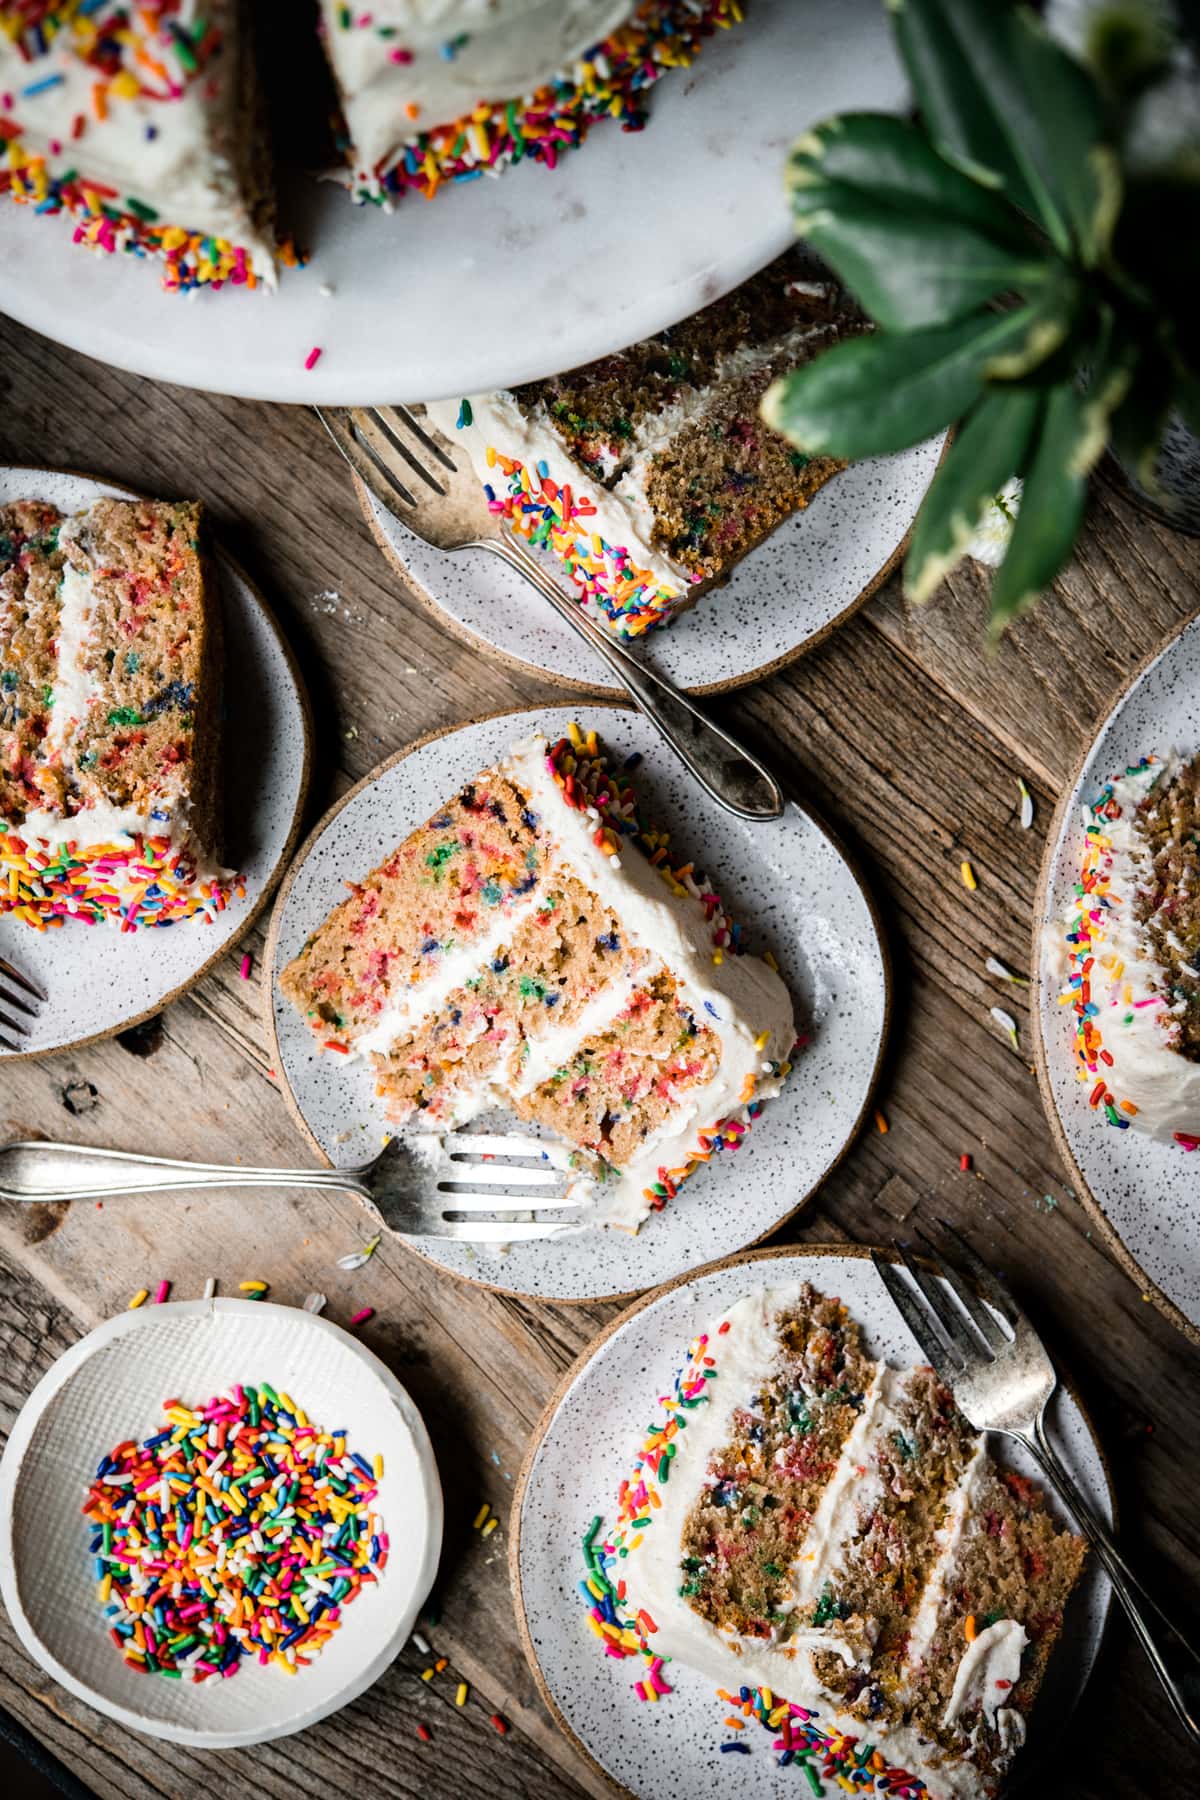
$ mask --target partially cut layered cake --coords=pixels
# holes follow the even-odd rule
[[[43,212],[68,211],[76,221],[75,239],[100,249],[161,258],[165,287],[183,289],[224,282],[250,286],[274,283],[273,195],[247,8],[231,0],[0,0],[0,191]]]
[[[321,0],[322,32],[348,130],[352,193],[360,200],[386,203],[413,188],[430,199],[443,185],[493,175],[526,157],[553,167],[563,151],[579,144],[596,121],[616,117],[628,131],[644,125],[644,95],[669,69],[688,66],[708,35],[741,19],[739,0],[535,0],[383,0],[366,10]]]
[[[790,254],[695,316],[624,351],[568,373],[522,387],[428,406],[429,417],[444,435],[467,452],[483,486],[489,508],[527,541],[556,554],[593,616],[623,637],[635,637],[680,615],[786,518],[802,507],[844,465],[830,458],[807,458],[767,425],[759,412],[764,393],[774,379],[862,325],[843,296],[829,284],[811,279],[801,258]]]
[[[221,620],[201,543],[201,509],[197,504],[103,499],[70,516],[37,499],[0,506],[0,909],[40,929],[72,919],[132,929],[218,915],[229,901],[232,882],[217,864]]]
[[[1084,1558],[1084,1541],[1056,1524],[1031,1481],[996,1466],[928,1368],[894,1369],[867,1356],[846,1307],[803,1283],[748,1292],[696,1340],[618,1498],[616,1527],[588,1533],[586,1595],[594,1628],[611,1656],[634,1658],[639,1696],[670,1692],[669,1658],[712,1678],[737,1727],[756,1719],[770,1729],[779,1761],[811,1761],[838,1788],[876,1788],[908,1799],[994,1795],[1019,1745]]]
[[[1069,974],[1062,998],[1076,1017],[1075,1056],[1080,1079],[1088,1084],[1091,1106],[1117,1129],[1132,1126],[1189,1151],[1200,1148],[1200,756],[1185,760],[1170,752],[1163,758],[1147,758],[1108,783],[1084,812],[1084,849],[1079,878],[1068,906],[1066,940]]]
[[[781,978],[764,959],[744,953],[740,932],[694,864],[679,861],[666,836],[643,826],[629,783],[607,767],[593,733],[572,740],[529,739],[466,785],[350,892],[282,973],[281,987],[328,1051],[370,1058],[389,1117],[435,1133],[496,1105],[545,1127],[577,1152],[581,1178],[596,1184],[600,1217],[629,1229],[663,1205],[698,1164],[739,1143],[765,1100],[779,1090],[796,1037],[791,1002]]]

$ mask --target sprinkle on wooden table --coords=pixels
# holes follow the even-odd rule
[[[500,1522],[498,1517],[491,1517],[483,1527],[481,1535],[485,1538],[498,1528]]]
[[[460,1681],[457,1687],[455,1698],[455,1703],[457,1707],[463,1707],[467,1700],[469,1692],[468,1684],[464,1681]]]
[[[439,1657],[434,1664],[435,1673],[443,1673],[449,1665],[449,1660],[445,1657]]]
[[[149,1289],[143,1288],[137,1291],[131,1298],[128,1303],[128,1310],[133,1310],[143,1305],[149,1296]]]
[[[499,1713],[493,1713],[490,1718],[490,1722],[498,1733],[502,1735],[506,1735],[510,1728],[506,1720]]]
[[[239,970],[240,977],[244,982],[250,979],[252,964],[252,958],[251,953],[247,952],[242,957]]]
[[[216,1278],[210,1276],[206,1279],[203,1294],[203,1299],[211,1299],[215,1297],[217,1284]]]
[[[322,1293],[315,1291],[308,1294],[303,1303],[303,1310],[314,1315],[320,1314],[327,1303],[326,1296]]]
[[[159,1284],[155,1296],[155,1304],[163,1304],[167,1299],[171,1290],[171,1282],[164,1278]]]
[[[477,1531],[481,1529],[490,1512],[490,1503],[484,1502],[480,1508],[473,1522],[473,1529]]]
[[[882,1110],[876,1109],[874,1116],[875,1122],[877,1129],[881,1135],[886,1135],[889,1129],[889,1124],[887,1119]]]
[[[269,1284],[263,1280],[253,1279],[239,1282],[239,1291],[252,1299],[260,1299],[268,1290]]]
[[[959,1167],[962,1172],[969,1172],[972,1168],[972,1158],[970,1153],[961,1153],[959,1161]]]
[[[421,1673],[421,1680],[424,1682],[432,1681],[435,1671],[432,1665],[425,1668]]]
[[[349,1322],[350,1326],[354,1327],[366,1322],[374,1316],[375,1308],[368,1306],[362,1308],[352,1316]]]
[[[416,1730],[416,1734],[421,1741],[427,1743],[432,1740],[432,1735],[427,1725],[422,1722],[417,1725]]]
[[[430,1654],[430,1646],[426,1639],[419,1633],[414,1631],[411,1635],[411,1641],[413,1645],[420,1654],[425,1655]]]
[[[978,884],[976,876],[970,861],[964,860],[960,866],[960,872],[963,885],[970,891],[976,891]]]

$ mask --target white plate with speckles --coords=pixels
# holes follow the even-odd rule
[[[721,1727],[728,1708],[716,1699],[713,1682],[673,1661],[668,1672],[673,1694],[652,1707],[636,1699],[630,1663],[603,1657],[577,1587],[584,1574],[581,1540],[597,1513],[611,1523],[619,1483],[631,1470],[659,1395],[669,1392],[690,1341],[741,1296],[761,1286],[807,1280],[824,1293],[841,1297],[862,1328],[866,1350],[899,1366],[924,1360],[885,1291],[864,1247],[837,1245],[754,1252],[651,1296],[627,1310],[567,1373],[536,1430],[514,1496],[509,1568],[524,1647],[540,1690],[559,1724],[605,1776],[641,1800],[728,1800],[729,1795],[788,1796],[807,1791],[795,1768],[780,1769],[770,1745],[775,1735],[752,1727],[745,1733],[750,1755],[725,1755],[718,1747],[734,1735]],[[1099,1568],[1088,1567],[1072,1599],[1062,1641],[1054,1654],[1023,1758],[1036,1763],[1039,1722],[1048,1739],[1061,1729],[1096,1660],[1110,1600],[1109,1583]],[[1111,1521],[1114,1507],[1107,1469],[1091,1425],[1072,1394],[1061,1390],[1053,1405],[1049,1429],[1056,1448],[1099,1514]],[[997,1459],[1033,1476],[1034,1464],[992,1440]]]
[[[0,953],[42,986],[50,1000],[30,1024],[27,1055],[41,1056],[114,1034],[153,1014],[194,984],[244,935],[260,912],[294,848],[308,783],[311,751],[311,724],[307,699],[291,652],[264,600],[239,566],[217,545],[215,558],[223,610],[225,671],[222,765],[230,804],[225,826],[225,860],[243,875],[245,890],[211,926],[194,920],[166,929],[143,929],[131,934],[73,923],[40,933],[13,918],[0,916]],[[69,512],[105,496],[130,498],[131,490],[72,473],[13,467],[0,469],[0,505],[24,498],[42,498]],[[16,1059],[0,1045],[0,1059]]]
[[[944,434],[907,451],[850,465],[822,487],[806,509],[793,515],[735,567],[728,583],[707,593],[676,622],[628,646],[677,686],[702,693],[725,690],[759,679],[811,648],[873,594],[895,567],[940,460]],[[476,550],[447,555],[427,545],[369,495],[355,477],[366,518],[386,555],[401,567],[451,630],[529,671],[594,692],[616,692],[604,685],[602,664],[527,582],[492,553]],[[550,551],[541,551],[543,562],[571,598],[579,593]]]
[[[1137,671],[1101,727],[1060,804],[1050,829],[1041,882],[1041,908],[1035,923],[1034,950],[1036,1045],[1041,1091],[1050,1122],[1082,1198],[1110,1249],[1144,1292],[1185,1334],[1200,1343],[1200,1156],[1157,1141],[1133,1128],[1118,1131],[1089,1106],[1089,1086],[1077,1080],[1073,1055],[1074,1013],[1058,1003],[1063,981],[1052,957],[1063,944],[1062,925],[1083,856],[1083,810],[1111,777],[1151,753],[1175,749],[1190,755],[1200,748],[1200,617],[1189,622]]]
[[[792,806],[781,820],[754,826],[725,813],[698,790],[637,712],[594,705],[498,714],[422,741],[375,770],[324,817],[302,848],[275,904],[268,941],[270,1027],[283,1088],[309,1141],[328,1163],[352,1166],[377,1153],[386,1124],[368,1066],[319,1052],[307,1024],[278,993],[278,974],[344,894],[346,880],[361,878],[467,780],[537,729],[554,741],[577,716],[584,729],[595,725],[617,768],[634,751],[645,757],[636,777],[650,816],[664,822],[710,876],[732,914],[743,922],[751,949],[772,949],[795,1000],[798,1026],[810,1035],[780,1096],[772,1100],[736,1155],[722,1157],[687,1181],[676,1200],[648,1220],[638,1235],[597,1228],[499,1250],[427,1239],[403,1241],[459,1276],[533,1298],[578,1301],[629,1295],[762,1239],[808,1198],[846,1149],[864,1116],[881,1059],[889,1006],[889,969],[872,902],[842,850],[816,821]]]
[[[404,1644],[436,1573],[442,1538],[442,1493],[428,1433],[406,1389],[370,1350],[336,1325],[298,1309],[228,1297],[147,1307],[106,1321],[61,1355],[28,1398],[13,1427],[0,1468],[0,1587],[8,1614],[30,1656],[76,1698],[136,1731],[203,1750],[261,1743],[302,1729],[350,1702],[381,1675]],[[79,1505],[98,1462],[114,1444],[155,1432],[167,1393],[195,1405],[235,1383],[268,1381],[292,1397],[323,1430],[345,1428],[349,1451],[384,1458],[377,1507],[390,1540],[388,1561],[376,1585],[364,1587],[344,1609],[340,1630],[295,1679],[249,1659],[232,1679],[201,1683],[147,1679],[128,1667],[109,1640]]]
[[[552,171],[529,160],[500,176],[445,187],[432,205],[410,194],[390,216],[371,206],[355,207],[339,187],[297,173],[287,182],[281,209],[288,226],[312,254],[305,270],[283,270],[277,291],[198,293],[190,303],[161,291],[158,267],[131,256],[94,254],[73,246],[70,217],[38,217],[32,205],[0,204],[0,311],[90,356],[154,379],[269,401],[347,406],[433,398],[532,380],[607,354],[694,312],[781,253],[793,236],[783,174],[789,145],[818,120],[849,107],[905,111],[909,94],[886,15],[878,0],[750,0],[743,25],[714,35],[689,70],[669,73],[649,96],[647,130],[630,134],[605,121]],[[311,372],[304,363],[314,345],[324,352]]]

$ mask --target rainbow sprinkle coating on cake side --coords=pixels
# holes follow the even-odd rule
[[[580,145],[596,122],[613,117],[627,133],[642,130],[647,120],[642,99],[667,72],[691,65],[706,39],[743,21],[742,0],[647,0],[630,21],[531,94],[480,103],[463,116],[413,132],[393,159],[370,169],[354,168],[351,190],[357,201],[384,205],[412,190],[431,200],[444,185],[478,180],[527,159],[554,169],[561,154]]]

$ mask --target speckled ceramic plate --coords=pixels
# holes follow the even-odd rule
[[[257,917],[294,847],[308,783],[311,731],[308,704],[293,657],[262,596],[231,557],[218,547],[216,558],[223,610],[226,668],[223,767],[237,772],[236,801],[226,820],[225,858],[244,875],[245,891],[212,926],[196,920],[167,930],[143,930],[130,934],[73,924],[40,933],[11,918],[0,917],[0,953],[42,985],[51,998],[32,1025],[26,1054],[40,1056],[111,1035],[156,1012],[196,982],[237,943]],[[0,468],[0,504],[36,496],[71,511],[104,496],[130,497],[130,490],[72,473],[26,468]]]
[[[455,184],[429,204],[410,194],[390,217],[372,206],[354,207],[335,186],[298,175],[287,181],[280,212],[312,258],[304,270],[283,272],[277,292],[198,294],[192,304],[160,291],[158,267],[128,256],[90,254],[71,245],[72,220],[37,217],[33,206],[0,205],[0,311],[86,354],[152,378],[270,401],[357,405],[439,397],[534,379],[610,353],[697,310],[781,253],[792,237],[783,168],[791,140],[820,119],[849,107],[904,111],[909,97],[884,9],[874,0],[751,0],[744,25],[715,35],[690,70],[668,75],[649,97],[650,123],[643,134],[599,124],[581,151],[564,156],[553,171],[529,161],[500,177]],[[324,352],[311,372],[304,364],[314,345]]]
[[[1063,978],[1053,958],[1062,945],[1061,925],[1077,876],[1083,849],[1082,810],[1110,777],[1152,752],[1175,748],[1188,755],[1200,748],[1200,619],[1190,621],[1135,673],[1076,771],[1051,824],[1042,873],[1040,911],[1035,921],[1034,953],[1036,1048],[1042,1097],[1061,1152],[1101,1235],[1142,1291],[1193,1340],[1200,1343],[1200,1157],[1159,1142],[1134,1129],[1118,1131],[1088,1105],[1088,1087],[1077,1080],[1072,1053],[1074,1013],[1059,1004]]]
[[[865,460],[842,471],[819,491],[808,508],[789,519],[734,569],[729,583],[705,595],[676,622],[631,646],[675,685],[699,692],[721,691],[758,679],[809,649],[868,598],[895,568],[943,450],[945,434],[903,453]],[[365,514],[386,555],[406,573],[454,634],[485,645],[512,664],[594,692],[606,692],[602,667],[587,647],[520,576],[488,551],[468,551],[449,556],[429,547],[375,501],[355,478]],[[546,564],[572,597],[577,593],[550,552],[542,552]]]
[[[795,1768],[780,1769],[768,1735],[755,1727],[745,1733],[751,1755],[725,1755],[718,1746],[730,1737],[710,1680],[673,1662],[670,1669],[671,1697],[651,1707],[636,1699],[629,1664],[602,1657],[577,1589],[583,1573],[581,1541],[595,1514],[612,1517],[618,1484],[631,1468],[658,1395],[668,1391],[690,1340],[739,1297],[759,1286],[808,1279],[823,1292],[841,1297],[862,1327],[867,1350],[898,1365],[921,1362],[920,1351],[896,1312],[863,1247],[839,1245],[763,1251],[731,1260],[639,1302],[621,1315],[567,1373],[536,1429],[514,1496],[509,1568],[525,1650],[544,1700],[577,1747],[621,1792],[649,1800],[728,1800],[729,1795],[794,1796],[808,1789]],[[1063,1641],[1052,1662],[1023,1760],[1036,1764],[1038,1722],[1057,1730],[1083,1689],[1099,1648],[1111,1593],[1105,1576],[1091,1567],[1072,1600]],[[1060,1391],[1051,1414],[1051,1435],[1064,1460],[1102,1516],[1112,1519],[1112,1497],[1105,1463],[1089,1422],[1072,1395]],[[1011,1465],[1034,1475],[1033,1464],[1015,1455]],[[992,1449],[1007,1464],[1009,1447],[994,1439]]]
[[[368,1067],[320,1053],[305,1022],[278,991],[278,974],[343,895],[345,880],[363,876],[465,781],[538,728],[553,740],[575,719],[596,726],[618,763],[634,750],[647,756],[637,776],[652,816],[669,822],[675,837],[703,864],[754,947],[773,949],[811,1039],[789,1079],[738,1152],[697,1173],[663,1212],[652,1217],[637,1236],[597,1228],[500,1250],[416,1238],[406,1242],[458,1275],[518,1294],[574,1301],[627,1295],[756,1242],[804,1202],[841,1156],[863,1117],[877,1072],[888,1015],[889,973],[872,903],[842,851],[821,825],[795,807],[770,824],[751,825],[726,814],[695,788],[639,714],[592,704],[583,710],[556,708],[499,714],[420,742],[380,766],[329,813],[305,843],[277,899],[268,940],[274,1061],[308,1141],[331,1163],[356,1164],[377,1153],[385,1126]]]
[[[27,1652],[71,1695],[126,1726],[153,1736],[207,1751],[259,1743],[306,1728],[351,1701],[381,1675],[402,1647],[437,1572],[444,1508],[437,1470],[425,1425],[405,1388],[367,1347],[330,1321],[297,1309],[228,1297],[128,1310],[101,1324],[58,1358],[25,1403],[12,1429],[0,1468],[0,1585],[6,1610]],[[233,1679],[206,1682],[148,1680],[129,1667],[111,1644],[100,1609],[80,1503],[100,1456],[129,1436],[149,1434],[160,1424],[163,1396],[176,1393],[193,1404],[238,1382],[268,1380],[293,1397],[322,1428],[344,1428],[350,1451],[383,1456],[378,1509],[390,1538],[389,1559],[377,1585],[366,1586],[344,1610],[340,1630],[294,1680],[249,1658]]]

